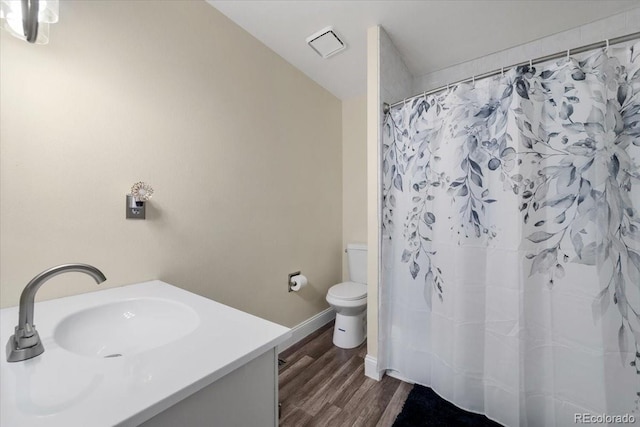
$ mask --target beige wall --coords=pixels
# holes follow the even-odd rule
[[[98,266],[107,276],[106,288],[157,278],[287,326],[294,325],[326,308],[325,291],[340,280],[342,252],[342,193],[341,102],[203,1],[161,1],[150,4],[142,1],[65,1],[60,4],[61,21],[52,27],[50,45],[31,46],[2,32],[0,50],[1,73],[0,118],[0,298],[2,306],[16,305],[22,288],[37,272],[60,263],[83,262]],[[146,221],[124,220],[124,198],[132,184],[139,180],[149,181],[156,190]],[[71,274],[54,278],[39,291],[39,300],[96,290],[96,284],[85,275]],[[287,293],[287,274],[299,269],[310,278],[310,286],[298,293]]]
[[[363,96],[342,101],[342,161],[343,173],[342,177],[343,183],[342,192],[343,214],[343,249],[350,243],[367,243],[367,237],[367,122],[366,112],[367,114],[366,96]],[[343,281],[348,280],[348,260],[343,250]]]
[[[378,355],[378,271],[379,227],[378,212],[379,208],[378,189],[379,156],[380,114],[380,74],[379,70],[380,60],[380,26],[368,28],[367,35],[367,222],[368,244],[368,265],[367,278],[368,282],[367,309],[367,354],[375,359]]]
[[[367,354],[372,358],[378,359],[378,335],[379,257],[380,229],[379,172],[381,140],[381,125],[384,116],[381,105],[391,99],[401,99],[410,95],[411,89],[412,77],[399,52],[383,28],[376,26],[368,29],[367,40],[367,180],[368,256]]]
[[[401,99],[411,95],[411,86],[413,78],[400,53],[387,33],[382,27],[373,27],[368,29],[367,40],[367,94],[369,101],[367,105],[367,164],[368,222],[367,231],[369,239],[368,273],[369,287],[367,310],[367,355],[378,360],[378,332],[384,325],[379,326],[378,299],[380,295],[379,285],[380,281],[379,275],[380,243],[379,192],[381,188],[379,171],[380,159],[380,150],[382,146],[381,124],[384,119],[382,104],[391,100]]]

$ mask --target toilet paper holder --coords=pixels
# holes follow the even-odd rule
[[[292,286],[294,286],[294,284],[292,281],[292,279],[293,277],[301,274],[301,271],[296,271],[298,272],[295,272],[288,274],[288,285],[287,283],[288,288],[288,292],[293,292]]]

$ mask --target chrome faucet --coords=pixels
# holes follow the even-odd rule
[[[22,293],[20,298],[19,315],[19,320],[18,324],[15,328],[15,333],[10,338],[6,345],[7,362],[14,362],[26,360],[37,356],[43,353],[44,349],[38,333],[33,322],[34,314],[34,303],[35,295],[40,287],[49,279],[60,274],[68,272],[80,272],[88,274],[99,284],[107,280],[102,272],[96,268],[92,266],[84,264],[64,264],[49,269],[42,272],[36,276],[27,284]]]

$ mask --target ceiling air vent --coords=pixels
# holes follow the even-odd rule
[[[345,49],[346,45],[338,36],[334,31],[332,27],[327,27],[306,38],[306,41],[313,50],[325,59]]]

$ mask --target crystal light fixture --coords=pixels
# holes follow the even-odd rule
[[[152,187],[148,183],[142,182],[137,182],[132,186],[131,190],[131,194],[137,202],[145,202],[150,200],[154,191]]]
[[[142,182],[136,182],[131,188],[131,193],[126,195],[126,219],[146,219],[146,204],[151,198],[154,191],[152,187],[148,183]]]
[[[47,44],[49,40],[49,24],[58,22],[59,14],[59,0],[0,0],[0,19],[2,28],[8,31],[14,36],[30,43],[41,44]]]

